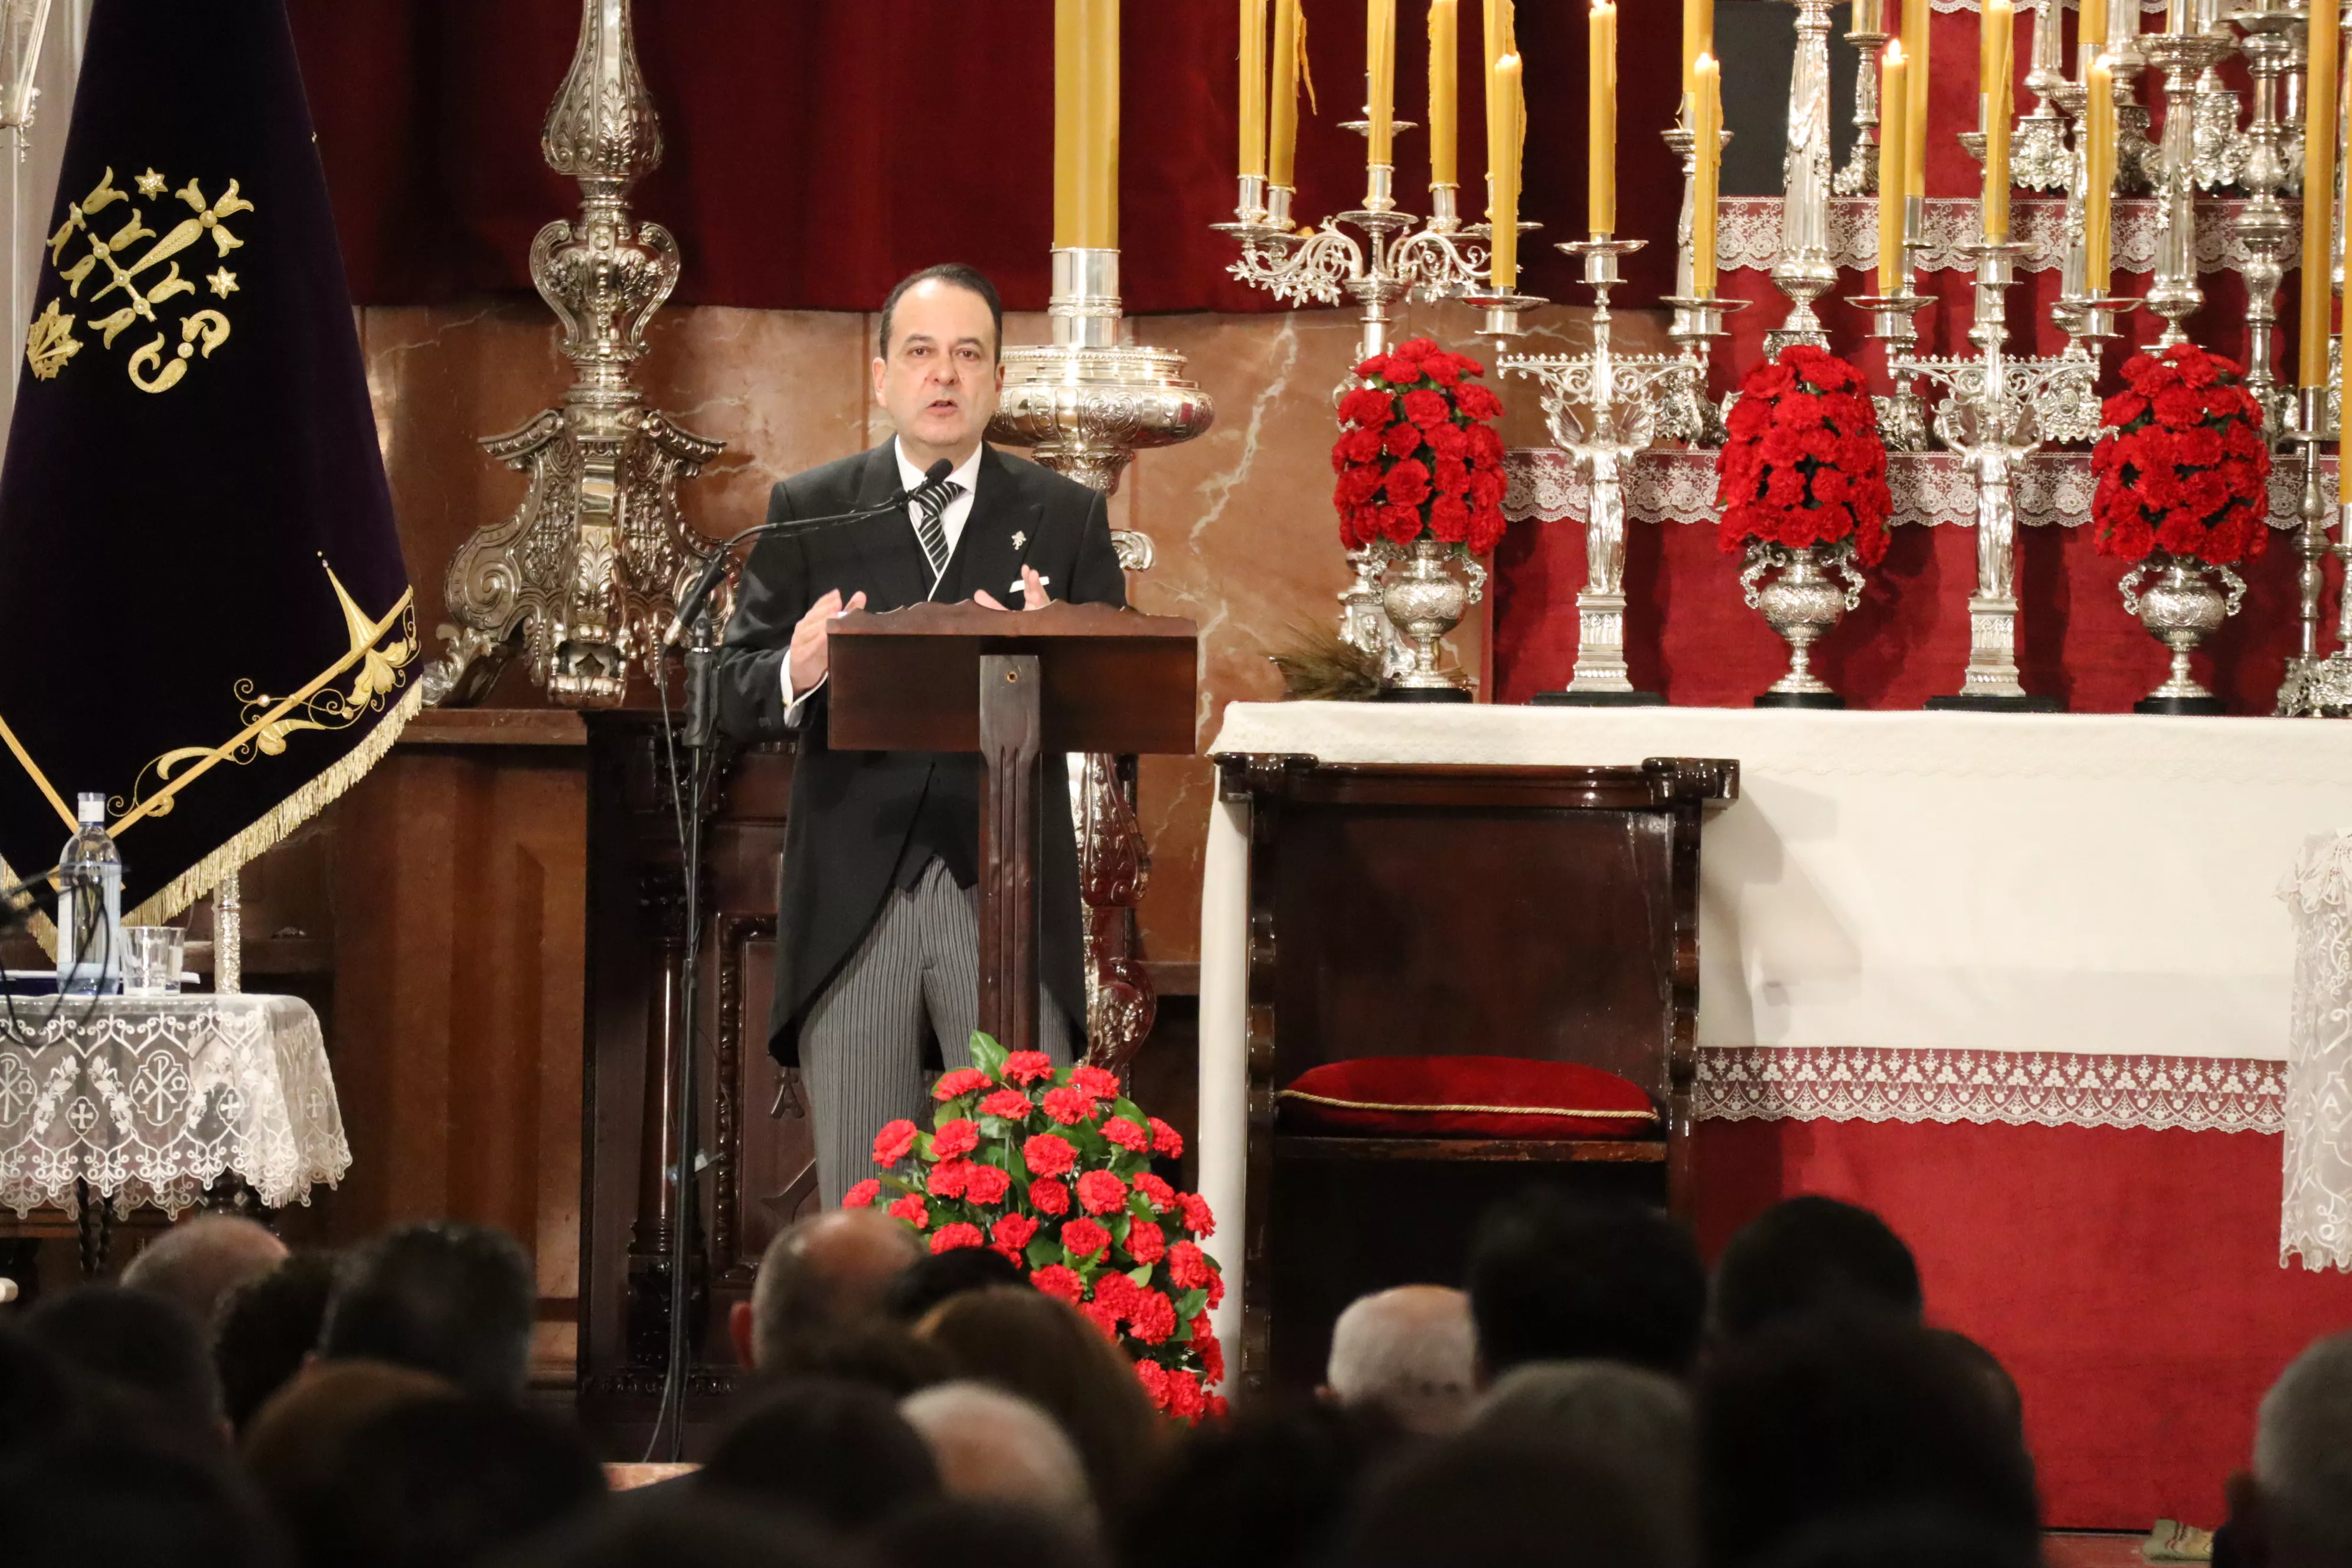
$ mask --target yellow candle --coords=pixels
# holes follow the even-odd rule
[[[2309,41],[2305,125],[2305,193],[2333,192],[2336,181],[2338,10],[2332,3],[2311,6],[2307,25]],[[2299,384],[2305,388],[2325,386],[2332,309],[2329,280],[2332,243],[2332,203],[2320,198],[2304,202],[2300,284]]]
[[[1396,0],[1368,0],[1367,46],[1369,163],[1386,165],[1393,164],[1393,92]]]
[[[1695,292],[1703,297],[1715,293],[1717,280],[1717,218],[1718,210],[1722,113],[1720,65],[1710,54],[1702,53],[1696,63],[1693,117],[1695,172],[1693,225],[1693,279]]]
[[[1119,120],[1119,0],[1082,0],[1084,47],[1081,69],[1084,101],[1079,162],[1081,200],[1076,244],[1087,247],[1115,248],[1118,244],[1118,178]]]
[[[1616,7],[1612,0],[1592,0],[1589,19],[1588,229],[1593,236],[1614,233],[1614,154],[1616,78]]]
[[[1983,0],[1980,19],[1980,100],[1985,135],[1983,193],[1983,237],[1989,242],[2006,241],[2009,233],[2011,119],[2012,61],[2012,12],[2010,0]]]
[[[1065,248],[1078,245],[1083,95],[1083,22],[1087,0],[1056,0],[1055,14],[1055,166],[1053,247]]]
[[[1908,79],[1905,109],[1904,141],[1906,171],[1903,188],[1906,197],[1926,195],[1925,170],[1929,45],[1930,0],[1904,0],[1902,36]]]
[[[2087,120],[2085,220],[2086,262],[2085,289],[2092,297],[2107,296],[2111,279],[2112,190],[2116,153],[2116,120],[2113,91],[2113,67],[2107,56],[2101,55],[2094,60],[2085,76]]]
[[[1884,297],[1901,293],[1907,279],[1904,248],[1905,116],[1883,115],[1879,157],[1878,258],[1877,292]],[[1902,43],[1898,37],[1887,45],[1882,62],[1881,102],[1886,104],[1906,103],[1907,78]]]
[[[1293,187],[1299,73],[1299,0],[1276,0],[1272,63],[1274,86],[1269,107],[1268,180],[1271,186]]]
[[[1500,57],[1487,85],[1488,156],[1490,190],[1491,258],[1490,282],[1496,294],[1510,294],[1516,289],[1517,237],[1519,100],[1521,61],[1512,53]]]
[[[2102,52],[2107,40],[2107,0],[2081,0],[2077,34],[2078,52],[2088,58],[2095,58]]]
[[[1432,185],[1457,184],[1457,0],[1431,0],[1428,13],[1430,159]]]
[[[1266,85],[1265,58],[1266,0],[1240,0],[1238,121],[1240,175],[1263,175],[1265,171],[1265,112]]]
[[[1683,0],[1683,59],[1682,89],[1686,96],[1696,92],[1696,67],[1699,58],[1711,56],[1714,0]]]

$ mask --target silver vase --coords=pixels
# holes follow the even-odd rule
[[[2191,676],[2190,654],[2231,616],[2239,612],[2247,586],[2231,568],[2158,552],[2127,570],[2119,585],[2125,610],[2137,616],[2150,635],[2172,653],[2168,678],[2134,709],[2142,713],[2221,714],[2224,703]]]
[[[1748,605],[1759,610],[1768,625],[1791,647],[1790,664],[1783,678],[1754,700],[1758,707],[1843,708],[1844,700],[1811,671],[1811,647],[1834,627],[1842,615],[1858,606],[1864,581],[1856,568],[1850,541],[1814,544],[1801,549],[1751,540],[1740,579]]]
[[[1372,547],[1387,558],[1381,585],[1381,605],[1411,655],[1405,668],[1384,679],[1381,699],[1401,701],[1469,701],[1471,697],[1460,671],[1438,668],[1438,642],[1460,623],[1467,607],[1482,596],[1486,572],[1462,546],[1444,542],[1425,532],[1405,548],[1380,542]]]

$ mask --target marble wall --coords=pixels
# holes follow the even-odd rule
[[[1139,608],[1195,619],[1203,636],[1201,743],[1213,738],[1226,701],[1278,698],[1282,685],[1266,655],[1293,642],[1299,627],[1329,623],[1349,577],[1329,505],[1330,389],[1346,372],[1358,334],[1353,314],[1329,310],[1254,315],[1192,314],[1136,318],[1136,340],[1182,353],[1217,406],[1215,427],[1195,443],[1139,456],[1112,503],[1113,523],[1151,535],[1158,563],[1130,584]],[[447,560],[474,528],[509,514],[523,497],[523,478],[484,457],[476,440],[513,429],[558,400],[572,376],[549,314],[538,301],[499,298],[445,307],[366,308],[360,323],[383,450],[424,629],[435,627]],[[717,462],[681,490],[688,518],[708,534],[724,534],[761,521],[769,485],[788,474],[879,441],[888,425],[867,394],[872,318],[866,314],[671,308],[656,317],[639,377],[652,405],[728,447]],[[1147,957],[1181,963],[1196,957],[1201,852],[1213,775],[1201,759],[1153,758],[1145,763],[1141,797],[1156,867],[1140,921]],[[1469,311],[1445,305],[1406,325],[1484,358]],[[1523,383],[1503,382],[1507,443],[1540,444],[1543,421]],[[1590,331],[1580,311],[1549,310],[1529,345],[1546,351],[1582,346]],[[509,668],[491,701],[534,706],[541,700],[519,667]],[[1454,642],[1465,668],[1482,668],[1484,624],[1466,624]],[[1008,317],[1007,342],[1045,342],[1044,317]],[[1622,317],[1625,347],[1651,347],[1656,321]]]

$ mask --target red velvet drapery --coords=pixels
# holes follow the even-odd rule
[[[870,309],[906,271],[950,257],[982,267],[1015,309],[1045,306],[1050,233],[1052,0],[636,0],[635,37],[667,145],[663,167],[638,189],[637,211],[675,232],[685,254],[680,301],[766,308]],[[377,304],[430,302],[480,289],[528,289],[525,258],[536,229],[576,207],[577,191],[541,162],[539,131],[577,39],[579,0],[289,0],[356,300]],[[1273,301],[1225,276],[1234,244],[1208,226],[1229,218],[1234,196],[1236,8],[1226,0],[1145,0],[1124,6],[1121,191],[1124,288],[1129,310],[1262,310]],[[1527,286],[1551,298],[1581,299],[1565,260],[1538,241],[1566,237],[1583,224],[1585,52],[1580,5],[1525,6],[1518,19],[1530,116],[1524,215],[1548,226],[1528,247]],[[1654,25],[1627,26],[1621,39],[1620,228],[1654,241],[1632,268],[1636,303],[1669,276],[1679,178],[1657,136],[1676,105],[1678,32],[1663,4]],[[1320,114],[1301,123],[1299,214],[1317,218],[1360,200],[1362,142],[1336,126],[1357,112],[1363,89],[1363,6],[1355,0],[1306,0]],[[1475,19],[1462,27],[1462,176],[1482,207],[1484,157]],[[1423,120],[1427,42],[1411,0],[1400,27],[1398,113]],[[1425,212],[1426,140],[1418,131],[1399,138],[1403,205]]]

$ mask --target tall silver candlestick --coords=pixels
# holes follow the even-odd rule
[[[2011,140],[2011,172],[2012,184],[2019,188],[2056,192],[2067,186],[2070,158],[2064,122],[2053,100],[2053,93],[2065,86],[2061,39],[2059,0],[2034,0],[2032,64],[2024,84],[2038,99],[2032,110],[2018,118]]]
[[[1767,356],[1776,356],[1783,347],[1799,342],[1827,349],[1828,338],[1812,302],[1836,284],[1837,270],[1829,251],[1828,208],[1832,180],[1828,37],[1832,0],[1789,0],[1798,7],[1796,53],[1792,70],[1785,152],[1780,255],[1769,274],[1775,284],[1793,303],[1781,326],[1765,334]]]
[[[2136,83],[2147,66],[2137,46],[2138,9],[2130,0],[2117,0],[2110,6],[2108,54],[2114,63],[2115,97],[2116,105],[2116,167],[2118,191],[2142,195],[2157,188],[2159,154],[2147,133],[2151,120],[2150,110],[2137,100]]]
[[[2198,7],[2199,32],[2224,46],[2199,73],[2193,103],[2192,158],[2198,189],[2213,191],[2239,182],[2251,150],[2250,141],[2239,124],[2241,107],[2236,92],[2222,80],[2216,67],[2221,60],[2238,51],[2238,43],[2218,14],[2219,6],[2210,0],[2201,0]]]
[[[2280,82],[2303,50],[2304,18],[2292,11],[2241,11],[2230,18],[2245,32],[2242,47],[2252,74],[2252,119],[2247,132],[2247,155],[2239,176],[2251,196],[2238,210],[2234,225],[2248,258],[2242,271],[2248,297],[2247,388],[2263,412],[2265,437],[2275,445],[2291,422],[2293,395],[2277,383],[2274,329],[2286,256],[2296,247],[2299,226],[2280,195],[2291,174],[2286,132],[2279,113]]]
[[[1877,129],[1881,114],[1878,47],[1894,35],[1876,28],[1848,30],[1844,40],[1857,50],[1858,61],[1855,86],[1855,107],[1852,121],[1856,132],[1847,164],[1837,172],[1832,186],[1841,195],[1868,195],[1877,194],[1879,153]],[[1883,26],[1883,11],[1875,20]]]
[[[1563,242],[1558,248],[1582,258],[1585,281],[1595,290],[1591,351],[1575,355],[1508,355],[1499,362],[1504,372],[1527,375],[1541,384],[1544,410],[1554,438],[1587,477],[1587,584],[1577,599],[1580,637],[1570,684],[1565,692],[1543,694],[1538,701],[1601,705],[1654,705],[1663,700],[1657,694],[1639,691],[1631,683],[1625,654],[1626,600],[1622,580],[1626,539],[1622,466],[1651,442],[1660,405],[1671,385],[1688,373],[1679,355],[1619,353],[1612,349],[1609,294],[1622,279],[1617,259],[1645,243],[1597,233],[1585,242]]]
[[[2274,710],[2284,716],[2343,717],[2352,713],[2352,592],[2339,591],[2337,649],[2323,659],[2317,652],[2324,581],[2322,563],[2330,552],[2327,525],[2337,519],[2339,541],[2352,542],[2352,510],[2331,501],[2325,492],[2319,448],[2335,432],[2330,426],[2324,387],[2301,388],[2297,418],[2287,437],[2299,448],[2303,484],[2295,542],[2299,558],[2299,642],[2296,653],[2289,657]],[[2347,553],[2346,542],[2335,547],[2340,559]]]
[[[1961,457],[1977,485],[1978,583],[1968,605],[1972,636],[1962,689],[1955,695],[1929,699],[1927,707],[2032,711],[2057,710],[2057,700],[2027,694],[2020,682],[2015,656],[2018,610],[2013,484],[2016,465],[2039,447],[2043,418],[2078,402],[2096,373],[2096,360],[2082,353],[2038,358],[2009,356],[2005,351],[2005,295],[2023,245],[1987,241],[1965,247],[1976,264],[1976,310],[1969,335],[1979,351],[1976,357],[1908,359],[1899,368],[1949,388],[1950,394],[1937,407],[1933,425],[1938,437]]]
[[[2156,343],[2159,349],[2189,341],[2181,321],[2202,307],[2203,296],[2196,270],[2194,196],[2196,188],[2194,92],[2196,81],[2207,67],[2235,47],[2228,39],[2189,32],[2142,35],[2137,45],[2147,65],[2163,72],[2168,113],[2162,134],[2158,195],[2163,206],[2158,216],[2155,272],[2146,296],[2147,307],[2166,320]]]
[[[1724,316],[1745,307],[1749,301],[1718,298],[1712,289],[1703,294],[1696,287],[1696,132],[1679,125],[1662,132],[1662,137],[1681,161],[1684,176],[1683,203],[1678,226],[1675,293],[1663,301],[1672,309],[1668,336],[1687,365],[1687,374],[1670,386],[1658,416],[1656,434],[1662,438],[1684,440],[1697,447],[1719,448],[1726,437],[1718,407],[1708,396],[1707,366],[1714,341],[1724,336]],[[1720,132],[1719,147],[1729,143],[1731,132]]]

